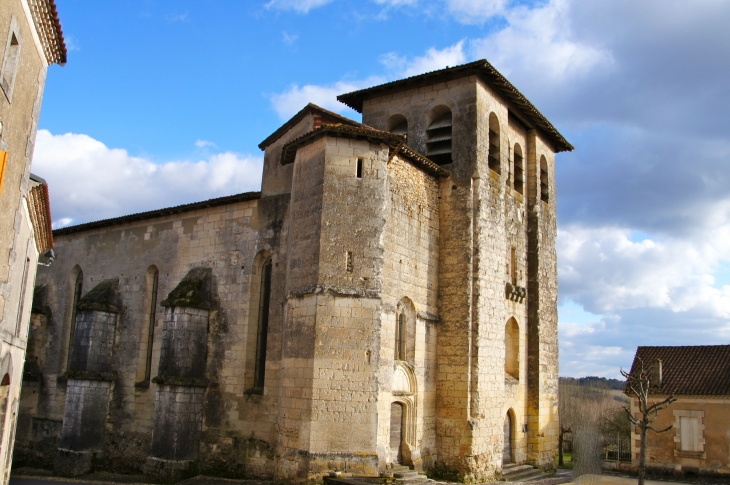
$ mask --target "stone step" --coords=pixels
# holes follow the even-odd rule
[[[544,477],[549,476],[548,474],[539,469],[532,468],[529,470],[525,470],[518,473],[511,473],[506,476],[502,476],[502,481],[511,482],[524,482]]]
[[[502,470],[502,474],[503,478],[514,474],[518,474],[522,473],[526,471],[531,471],[535,469],[532,465],[525,464],[521,465],[511,463],[509,464],[504,464]]]

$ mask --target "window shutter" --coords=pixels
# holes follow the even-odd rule
[[[0,150],[0,194],[2,194],[2,191],[7,159],[8,153],[4,151]]]

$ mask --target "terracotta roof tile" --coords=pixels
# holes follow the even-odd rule
[[[150,219],[170,215],[206,208],[219,206],[233,203],[258,199],[262,196],[260,192],[248,192],[239,194],[206,200],[198,202],[160,209],[139,213],[72,226],[59,229],[53,231],[53,236],[65,235],[124,223]]]
[[[454,79],[458,79],[472,75],[477,75],[492,87],[512,105],[523,122],[530,128],[536,128],[546,134],[548,138],[555,146],[555,152],[570,151],[574,148],[538,110],[528,99],[485,59],[466,64],[430,72],[341,95],[337,99],[358,112],[362,112],[364,100],[393,92],[416,88]]]
[[[716,345],[714,346],[661,346],[657,347],[643,346],[638,348],[632,367],[633,372],[638,365],[637,358],[641,358],[645,367],[657,359],[662,359],[662,382],[661,391],[668,393],[672,392],[678,395],[692,395],[725,396],[730,395],[730,345]]]
[[[67,50],[60,21],[54,0],[28,0],[28,4],[30,8],[32,17],[46,57],[49,64],[57,63],[62,65],[66,63],[67,57]]]

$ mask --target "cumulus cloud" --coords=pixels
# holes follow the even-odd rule
[[[365,80],[353,81],[340,81],[333,84],[324,86],[308,84],[303,86],[293,85],[286,91],[271,96],[272,105],[281,119],[287,119],[295,114],[310,102],[330,110],[348,114],[354,117],[359,115],[336,100],[337,95],[353,91],[384,82],[382,77],[371,77]]]
[[[450,13],[459,21],[466,24],[481,24],[493,17],[499,15],[504,14],[508,1],[506,0],[446,0],[447,7]]]
[[[55,135],[46,130],[38,130],[32,172],[40,174],[49,182],[54,228],[187,203],[243,192],[259,190],[262,165],[262,158],[226,152],[212,155],[205,160],[191,161],[174,161],[157,164],[146,158],[132,156],[126,150],[110,148],[86,134],[69,134]]]
[[[394,52],[384,54],[380,59],[382,64],[392,73],[392,77],[400,78],[413,76],[432,71],[454,66],[465,63],[467,59],[464,49],[464,40],[440,50],[435,48],[429,48],[424,55],[409,59]]]

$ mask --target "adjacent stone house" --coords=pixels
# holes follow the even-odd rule
[[[36,131],[48,66],[54,63],[64,64],[66,60],[66,51],[60,25],[53,0],[1,0],[0,5],[0,485],[8,482],[20,395],[34,283],[39,256],[53,248],[47,186],[43,180],[30,174]]]
[[[658,387],[650,396],[658,401],[672,393],[678,400],[661,412],[653,425],[657,430],[673,426],[669,431],[657,434],[650,431],[648,436],[647,466],[660,471],[730,475],[730,345],[715,345],[717,346],[638,347],[632,370],[637,366],[637,359],[641,359],[645,365],[653,365]],[[632,449],[633,465],[638,466],[640,446],[640,434],[637,429],[632,435]],[[634,397],[631,402],[631,411],[638,413],[638,400]]]
[[[486,61],[478,61],[343,95],[338,99],[363,114],[362,124],[309,104],[259,145],[265,153],[261,192],[247,193],[55,230],[57,261],[38,275],[33,310],[33,369],[24,387],[17,453],[22,463],[53,466],[57,474],[79,475],[93,468],[145,473],[150,480],[172,481],[197,472],[226,476],[256,476],[295,481],[318,480],[328,469],[373,476],[399,463],[469,482],[499,478],[503,463],[529,463],[550,469],[557,449],[557,395],[558,383],[555,153],[573,148],[534,106]]]

